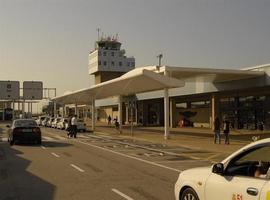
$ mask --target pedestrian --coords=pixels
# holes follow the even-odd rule
[[[215,145],[216,143],[220,144],[221,139],[220,138],[220,121],[218,117],[216,117],[214,121],[214,141]]]
[[[114,121],[115,127],[118,131],[119,129],[119,124],[117,116],[113,121]]]
[[[76,138],[77,132],[77,115],[74,115],[71,120],[71,127],[72,133],[71,137],[74,136],[72,137]]]
[[[67,134],[68,138],[72,137],[72,130],[71,121],[72,117],[70,115],[68,118],[68,122],[67,125],[68,123],[67,127],[66,131],[67,129]]]
[[[230,123],[228,119],[226,118],[225,117],[223,124],[223,131],[225,139],[225,144],[229,144],[229,139],[230,127]]]
[[[112,119],[110,115],[108,117],[108,125],[111,125],[111,121]]]

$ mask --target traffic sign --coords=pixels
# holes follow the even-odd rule
[[[19,81],[0,81],[0,100],[16,100],[20,98],[20,85]]]
[[[28,100],[42,100],[43,98],[43,83],[40,81],[24,81],[23,84],[23,99]]]

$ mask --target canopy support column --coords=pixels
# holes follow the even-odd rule
[[[119,128],[119,132],[122,133],[122,96],[119,96],[119,100],[118,111],[118,116]]]
[[[2,117],[3,122],[5,119],[5,103],[3,101],[2,106],[3,108]]]
[[[15,101],[13,99],[12,104],[12,120],[16,119],[15,118]]]
[[[92,130],[94,133],[95,129],[95,99],[92,99]]]
[[[75,115],[79,116],[78,115],[78,106],[76,102],[75,104]]]
[[[53,107],[54,111],[53,109],[54,117],[56,117],[56,103],[57,102],[53,101]]]
[[[168,88],[165,88],[164,91],[164,139],[169,139],[169,95]]]

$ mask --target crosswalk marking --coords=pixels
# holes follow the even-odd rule
[[[64,140],[67,139],[61,136],[55,135],[54,137],[61,140]]]
[[[0,141],[3,142],[7,142],[8,140],[8,138],[6,137],[4,138],[0,138]]]
[[[42,136],[42,139],[45,140],[49,141],[54,140],[56,139],[50,138],[52,137]]]
[[[57,135],[55,135],[51,137],[47,136],[42,136],[42,140],[45,141],[49,141],[62,140],[66,140],[67,138]],[[0,137],[0,142],[7,142],[8,141],[8,137]]]
[[[84,135],[79,135],[78,138],[89,139],[91,138]]]

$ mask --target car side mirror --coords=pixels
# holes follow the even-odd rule
[[[213,173],[221,175],[224,174],[224,167],[223,163],[217,163],[213,165],[212,170]]]
[[[7,128],[10,128],[10,125],[6,125]]]

